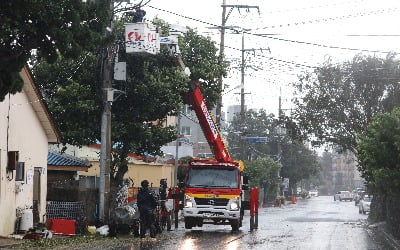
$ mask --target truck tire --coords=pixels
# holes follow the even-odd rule
[[[192,220],[191,218],[186,218],[184,219],[185,225],[185,229],[192,229],[193,225]]]
[[[230,220],[231,228],[232,226],[232,231],[235,232],[239,231],[240,219],[236,219],[238,220]]]

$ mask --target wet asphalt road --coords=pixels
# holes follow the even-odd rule
[[[280,208],[260,208],[259,213],[259,229],[249,233],[249,217],[245,216],[244,225],[238,233],[232,233],[230,226],[221,226],[207,225],[202,228],[194,228],[194,230],[185,230],[182,222],[179,226],[178,230],[168,233],[167,240],[151,244],[151,241],[144,244],[138,248],[159,249],[280,249],[385,249],[373,239],[365,226],[367,215],[358,214],[358,208],[354,206],[354,202],[333,201],[333,197],[323,196],[302,200],[298,200],[296,204],[288,204]],[[131,246],[131,250],[139,247]]]
[[[150,238],[138,239],[133,242],[121,242],[117,243],[110,241],[106,241],[99,245],[80,248],[75,249],[129,249],[133,250],[144,249],[169,249],[173,250],[180,249],[186,250],[207,249],[225,249],[229,250],[246,249],[254,250],[259,249],[359,249],[386,249],[366,226],[367,215],[359,214],[354,202],[345,202],[333,201],[333,197],[323,196],[302,200],[298,200],[296,204],[288,204],[279,208],[270,207],[259,209],[259,228],[249,233],[249,215],[245,216],[244,224],[239,232],[232,233],[230,226],[222,226],[206,225],[202,228],[195,227],[191,230],[186,230],[182,221],[178,229],[158,235],[156,240]]]

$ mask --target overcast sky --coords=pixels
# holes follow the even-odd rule
[[[246,52],[246,70],[244,86],[246,94],[245,103],[249,108],[264,108],[268,112],[277,114],[278,108],[278,96],[282,95],[282,108],[287,109],[292,107],[290,100],[292,96],[292,90],[289,84],[297,79],[296,75],[302,72],[311,71],[329,57],[338,62],[351,58],[358,53],[368,53],[385,56],[388,51],[400,52],[400,0],[282,0],[276,1],[264,0],[226,0],[226,4],[258,6],[259,10],[252,8],[248,10],[244,9],[233,9],[227,21],[226,26],[238,26],[244,29],[251,29],[245,36],[244,46],[246,50],[255,48],[254,52]],[[221,24],[223,0],[151,0],[145,8],[147,14],[146,19],[152,19],[155,15],[171,24],[177,24],[197,29],[199,33],[211,37],[219,48],[220,36],[218,29],[209,29]],[[240,104],[240,87],[235,90],[231,89],[240,86],[241,36],[227,30],[225,37],[225,53],[232,66],[228,77],[224,79],[224,84],[230,85],[225,92],[230,92],[223,95],[224,111],[228,105]],[[271,34],[266,37],[260,37],[259,34]]]

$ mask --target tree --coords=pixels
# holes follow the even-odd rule
[[[387,221],[387,227],[396,237],[400,237],[400,214],[398,208],[400,205],[400,121],[400,108],[396,108],[391,112],[384,113],[376,115],[368,126],[366,133],[358,135],[357,155],[359,162],[359,170],[366,181],[369,192],[375,194],[371,204],[371,212],[368,218],[372,221]]]
[[[113,102],[112,111],[112,132],[113,160],[111,168],[111,180],[114,185],[120,184],[127,169],[127,153],[132,152],[140,154],[146,153],[154,155],[161,154],[160,147],[176,138],[175,126],[164,126],[167,115],[173,115],[181,107],[187,88],[188,79],[167,52],[152,56],[138,55],[126,55],[122,50],[119,55],[119,59],[127,61],[127,82],[115,82],[114,85],[118,85],[126,92]],[[65,142],[77,145],[82,145],[100,140],[100,112],[102,107],[100,86],[98,77],[100,69],[98,59],[95,54],[88,52],[81,57],[81,61],[75,61],[64,58],[52,66],[40,60],[34,67],[34,75],[41,84],[41,89],[48,102],[52,114],[57,118],[56,123],[60,123],[61,134]],[[191,76],[202,80],[202,88],[210,93],[210,102],[207,98],[207,104],[215,102],[212,98],[218,96],[217,91],[212,84],[221,72],[215,69],[211,74],[205,67],[225,69],[218,64],[214,43],[210,39],[197,35],[195,31],[190,31],[188,36],[197,41],[192,41],[186,37],[186,42],[181,45],[183,56],[189,49],[184,46],[194,46],[198,43],[202,44],[201,48],[196,48],[196,53],[192,53],[190,57],[193,62],[203,62],[194,65],[191,71],[196,73]],[[69,105],[70,109],[65,109],[59,105]],[[77,86],[86,91],[76,91]],[[186,65],[191,65],[185,61]]]
[[[249,176],[250,182],[250,186],[254,187],[258,186],[263,188],[264,192],[264,204],[269,200],[273,200],[273,199],[278,191],[278,185],[280,182],[278,175],[281,165],[275,161],[271,158],[267,156],[267,157],[258,158],[253,161],[246,161],[245,165],[246,165],[245,171]]]
[[[313,145],[320,145],[326,143],[339,145],[343,151],[348,149],[355,153],[356,141],[356,133],[363,133],[374,115],[383,111],[389,111],[399,105],[400,87],[398,83],[400,79],[400,64],[392,53],[385,58],[357,55],[352,60],[338,64],[334,64],[328,59],[322,67],[317,68],[314,72],[300,77],[298,82],[294,84],[296,91],[295,103],[297,107],[294,114],[303,133],[313,136]]]
[[[316,154],[303,145],[302,143],[297,142],[290,143],[282,143],[282,155],[281,159],[282,167],[280,174],[281,178],[289,178],[289,193],[296,190],[297,186],[296,185],[298,181],[305,179],[310,179],[310,177],[316,176],[320,170],[320,166],[317,162]]]
[[[375,193],[394,194],[399,194],[400,186],[400,109],[398,108],[390,112],[376,115],[368,126],[365,134],[358,135],[357,156],[359,163],[359,169],[367,183],[369,190]]]
[[[265,110],[261,109],[258,113],[252,110],[246,111],[246,117],[243,121],[239,115],[235,116],[229,128],[229,133],[227,138],[228,146],[233,158],[238,159],[242,159],[242,153],[244,158],[245,159],[249,159],[271,155],[277,155],[277,143],[279,139],[277,132],[278,121],[275,119],[273,114],[267,114]],[[250,143],[246,141],[245,137],[267,137],[269,143]]]
[[[218,83],[218,77],[222,75],[226,75],[228,65],[222,61],[222,64],[217,53],[217,48],[215,43],[209,38],[205,38],[192,29],[189,29],[179,42],[183,60],[186,66],[190,68],[191,74],[190,79],[200,81],[200,88],[207,102],[208,109],[212,110],[221,94],[222,90]]]
[[[56,61],[60,55],[65,58],[73,58],[75,59],[81,55],[83,51],[96,51],[99,44],[105,43],[103,37],[106,26],[110,19],[110,0],[88,1],[85,3],[80,0],[64,0],[58,1],[46,0],[36,1],[18,0],[16,1],[1,1],[0,6],[0,14],[2,27],[0,31],[0,101],[2,101],[7,93],[15,93],[21,90],[23,83],[19,73],[30,57],[33,49],[38,58],[42,58],[51,63]]]

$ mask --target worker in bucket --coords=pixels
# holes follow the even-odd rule
[[[156,207],[157,203],[153,191],[149,189],[149,183],[146,179],[141,182],[141,187],[137,195],[137,204],[139,209],[140,215],[140,237],[143,238],[145,237],[147,229],[151,230],[150,231],[150,236],[155,239],[156,235],[156,231],[154,219],[154,211]]]

